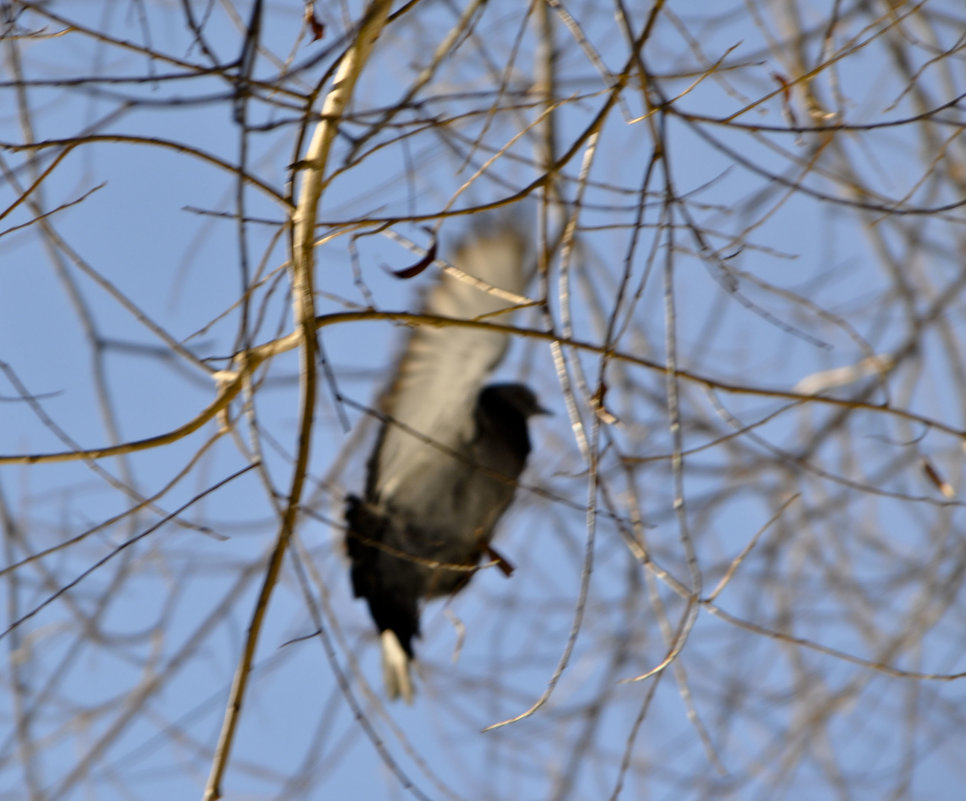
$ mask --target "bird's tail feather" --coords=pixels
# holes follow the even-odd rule
[[[409,705],[413,703],[413,687],[410,666],[411,660],[392,630],[387,629],[381,633],[382,666],[385,689],[388,697],[393,701],[401,696]]]

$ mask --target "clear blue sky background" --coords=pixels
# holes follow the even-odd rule
[[[456,630],[437,603],[425,615],[418,703],[383,708],[354,689],[383,748],[429,798],[603,798],[614,789],[626,740],[636,732],[624,798],[833,798],[881,799],[911,759],[908,798],[959,799],[965,724],[954,726],[962,682],[909,684],[815,651],[776,643],[702,614],[680,663],[725,775],[717,773],[671,674],[663,675],[639,732],[634,724],[653,683],[619,683],[653,667],[666,655],[647,586],[610,520],[600,519],[585,623],[570,665],[547,708],[524,722],[483,735],[481,728],[526,709],[543,691],[567,640],[584,564],[586,476],[545,344],[516,342],[502,374],[525,377],[557,413],[534,424],[536,448],[525,482],[554,496],[522,490],[499,542],[518,570],[512,580],[485,570],[450,608],[466,627],[466,641],[455,665]],[[17,619],[111,553],[111,559],[9,635],[0,734],[0,798],[22,799],[29,781],[15,727],[14,664],[30,691],[34,784],[60,799],[199,798],[276,521],[269,490],[252,471],[195,504],[182,518],[207,529],[169,523],[118,553],[118,545],[149,530],[162,513],[147,510],[5,575],[7,620]],[[908,333],[869,233],[877,220],[800,192],[784,194],[755,168],[798,179],[792,160],[813,155],[814,138],[705,126],[746,161],[745,167],[674,119],[666,133],[674,182],[739,279],[736,293],[679,228],[673,262],[680,366],[727,381],[787,389],[812,373],[861,360],[860,334],[876,352],[891,352]],[[37,194],[47,211],[98,190],[50,218],[55,230],[86,263],[176,339],[220,367],[237,346],[240,249],[233,176],[192,156],[158,147],[106,141],[77,148],[54,171]],[[776,529],[774,551],[756,552],[720,600],[745,617],[777,615],[776,584],[788,581],[789,634],[867,657],[929,601],[929,583],[902,583],[901,574],[935,558],[941,578],[945,547],[953,555],[962,512],[861,493],[806,475],[799,505]],[[226,798],[355,799],[408,797],[343,698],[314,626],[297,575],[288,562],[271,606],[225,786]],[[98,400],[91,341],[35,225],[9,232],[35,216],[23,205],[0,223],[0,357],[66,435],[85,448],[111,442]],[[744,4],[668,3],[692,42],[665,16],[643,54],[667,94],[683,92],[718,58],[727,66],[689,91],[680,107],[709,117],[730,114],[777,89],[776,73],[790,77],[791,56],[769,42],[786,39],[793,21],[770,2],[764,27]],[[216,77],[79,86],[29,86],[35,141],[95,131],[180,140],[234,163],[241,139],[231,116],[230,85]],[[374,428],[350,407],[351,432],[342,429],[329,388],[322,386],[313,452],[311,504],[298,537],[321,581],[312,585],[343,672],[355,661],[379,694],[378,650],[364,606],[351,599],[337,526],[344,492],[359,488]],[[165,354],[165,345],[68,259],[64,261],[107,349],[105,382],[122,441],[174,430],[212,402],[214,386],[201,370]],[[638,93],[602,129],[573,267],[574,336],[599,342],[593,297],[613,301],[651,143]],[[322,200],[322,220],[437,212],[473,171],[430,132],[384,148],[332,181]],[[63,542],[128,509],[131,502],[89,464],[0,465],[0,491],[24,541],[7,540],[5,565]],[[779,477],[722,478],[742,465],[721,447],[689,458],[685,492],[709,590],[736,554],[777,511],[763,485]],[[877,122],[917,114],[870,16],[848,7],[834,36],[844,57],[814,87],[847,122]],[[476,28],[420,96],[480,92],[482,97],[426,104],[418,113],[439,114],[491,103],[524,14],[520,3],[490,2]],[[458,17],[457,4],[427,3],[385,33],[359,85],[353,111],[393,104]],[[874,484],[875,465],[919,448],[954,481],[963,461],[958,441],[867,414],[856,423],[853,451],[830,442],[813,459],[829,471]],[[76,76],[167,74],[179,69],[76,32],[17,43],[26,79],[51,82]],[[203,61],[176,5],[55,2],[49,8],[83,24],[188,60]],[[384,321],[327,328],[320,335],[341,391],[360,404],[373,402],[404,333]],[[669,452],[663,376],[613,368],[614,436],[626,455],[648,457]],[[287,489],[298,416],[297,359],[290,353],[274,360],[255,399],[265,464],[275,491]],[[876,191],[902,198],[930,162],[912,128],[840,135],[844,155]],[[957,276],[962,212],[909,219],[929,245],[910,252],[892,230],[886,236],[924,304]],[[664,251],[647,267],[654,227],[645,227],[629,283],[644,286],[620,349],[660,361],[666,356]],[[931,0],[932,28],[912,17],[897,28],[922,68],[916,79],[936,104],[962,92],[962,65],[928,67],[936,42],[948,48],[961,30],[941,26],[963,12],[958,3]],[[679,577],[687,575],[666,459],[634,473],[653,556]],[[558,138],[565,149],[603,103],[606,84],[560,25],[562,55]],[[358,239],[358,265],[379,309],[415,309],[432,272],[405,283],[386,274],[417,257],[378,234]],[[281,190],[294,153],[296,111],[252,101],[251,122],[281,124],[249,138],[249,170]],[[173,478],[216,429],[212,423],[187,439],[97,468],[152,495]],[[921,378],[892,400],[955,426],[964,425],[937,334],[926,338]],[[964,669],[962,620],[953,603],[897,661],[903,669],[949,674]],[[0,383],[0,454],[54,452],[67,447],[3,379]],[[350,246],[343,236],[318,249],[319,310],[322,314],[367,303],[354,282]],[[286,240],[272,240],[285,209],[249,187],[245,243],[252,271],[280,269]],[[223,437],[158,505],[169,513],[247,463],[231,437]],[[611,13],[576,3],[569,10],[610,69],[621,67],[627,47]],[[303,4],[282,0],[266,5],[263,43],[282,59],[296,46]],[[534,179],[535,168],[503,159],[455,205],[492,200]],[[255,294],[259,343],[289,330],[285,275]],[[802,431],[831,412],[817,408],[780,416],[755,434],[792,452]],[[206,15],[205,35],[223,62],[238,54],[243,38],[221,3]],[[295,62],[336,50],[346,19],[338,5],[317,4],[328,31],[320,43],[298,42]],[[0,142],[24,142],[8,50],[0,115]],[[882,490],[933,498],[936,489],[915,469],[890,475]],[[750,423],[779,407],[774,399],[720,397],[729,410]],[[527,88],[535,51],[533,31],[525,28],[509,87]],[[845,198],[832,157],[803,182],[814,190]],[[779,93],[738,119],[772,126],[786,123]],[[802,725],[812,698],[843,706],[822,728]],[[833,3],[803,3],[802,29],[824,31]],[[828,586],[841,569],[861,587],[851,611]],[[931,206],[957,199],[947,185],[923,184],[912,197]],[[498,114],[483,141],[500,147],[514,133],[514,119]],[[865,523],[828,539],[840,502]],[[22,153],[0,153],[21,186],[32,180]],[[442,226],[442,256],[467,225],[455,218]],[[52,33],[64,26],[25,14],[19,24]],[[686,387],[686,408],[711,407],[698,387]],[[715,438],[697,427],[684,431],[688,448]],[[449,128],[472,139],[483,124],[474,118]],[[305,73],[304,91],[333,60],[329,55]],[[254,74],[267,79],[278,71],[262,52]],[[418,225],[395,229],[421,246],[428,240]],[[962,332],[962,303],[950,311],[950,337]],[[609,448],[608,489],[624,491]],[[811,309],[752,280],[808,297]],[[674,621],[681,603],[659,584]],[[141,704],[139,694],[160,676],[164,685]],[[805,45],[814,64],[823,42],[818,34]],[[86,778],[55,794],[76,769]],[[349,143],[340,137],[333,158],[340,164]],[[514,152],[531,158],[534,143],[523,140]],[[648,6],[630,3],[639,27]],[[658,221],[658,193],[644,221]],[[19,194],[5,184],[3,208]],[[596,377],[596,355],[580,361]],[[827,752],[842,774],[827,774]]]

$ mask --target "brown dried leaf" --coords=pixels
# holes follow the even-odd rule
[[[419,275],[436,259],[438,241],[434,238],[424,256],[417,262],[409,267],[398,270],[391,270],[392,274],[399,279],[409,279]]]
[[[317,41],[324,37],[325,29],[325,25],[315,14],[314,2],[307,2],[305,6],[304,17],[305,22],[312,33],[312,41]]]

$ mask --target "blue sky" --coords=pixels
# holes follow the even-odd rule
[[[738,395],[680,381],[683,463],[677,483],[665,375],[615,359],[606,369],[608,424],[600,433],[598,516],[587,523],[588,465],[547,343],[518,336],[499,375],[527,380],[556,414],[533,424],[534,455],[497,543],[518,569],[511,580],[485,570],[446,609],[465,629],[465,642],[439,602],[426,609],[416,705],[382,705],[377,647],[364,605],[351,599],[338,525],[344,492],[359,489],[375,426],[350,405],[345,430],[328,384],[320,386],[306,515],[273,598],[225,784],[226,798],[388,798],[450,798],[607,798],[623,782],[623,798],[956,798],[962,779],[961,682],[895,677],[869,665],[944,676],[963,671],[958,488],[962,440],[919,422],[866,407],[837,422],[838,407],[759,394]],[[899,125],[790,134],[765,129],[827,117],[854,125],[903,121],[947,103],[963,92],[957,3],[935,0],[873,13],[837,3],[753,3],[722,6],[669,2],[643,52],[662,94],[676,99],[662,138],[677,200],[667,205],[662,164],[655,169],[636,251],[632,247],[637,198],[655,143],[633,80],[601,129],[583,192],[575,250],[553,260],[548,308],[558,333],[569,315],[575,339],[600,343],[628,263],[617,351],[663,364],[673,342],[679,368],[726,383],[789,391],[806,376],[921,343],[880,386],[856,381],[829,394],[882,403],[961,429],[962,210],[911,214],[960,201],[961,134],[956,106]],[[99,463],[1,464],[7,625],[85,573],[85,577],[7,635],[1,711],[0,798],[162,799],[200,796],[292,465],[298,422],[298,362],[293,352],[276,357],[259,375],[253,414],[215,442],[214,423],[178,442]],[[80,267],[76,257],[196,356],[221,369],[237,346],[242,255],[253,274],[277,276],[253,290],[251,339],[263,343],[290,330],[283,206],[251,186],[243,194],[249,224],[239,233],[236,177],[194,155],[154,144],[107,141],[80,145],[59,162],[34,196],[47,212],[63,248],[47,237],[25,203],[0,220],[0,357],[68,438],[86,448],[119,442],[166,433],[196,416],[215,396],[206,371],[180,357]],[[429,236],[406,216],[439,213],[464,182],[538,112],[525,101],[539,50],[521,4],[491,1],[409,108],[373,136],[373,151],[332,178],[320,205],[321,233],[341,233],[317,249],[318,311],[414,309],[434,270],[406,282],[388,275],[418,257],[370,225],[351,239],[345,221],[393,216],[392,231],[424,246]],[[98,132],[183,142],[234,164],[242,146],[227,80],[217,75],[166,80],[184,68],[122,47],[147,44],[181,62],[208,64],[175,5],[53,3],[49,10],[114,38],[98,40],[80,30],[7,42],[0,142],[23,143],[10,47],[19,52],[35,141]],[[405,92],[463,9],[422,2],[380,37],[332,156],[342,166],[356,138]],[[371,405],[388,378],[405,331],[383,320],[324,327],[320,337],[339,390],[357,404]],[[276,60],[321,58],[283,86],[304,93],[321,80],[359,3],[316,5],[327,32],[320,42],[299,41],[301,2],[267,3],[256,78],[277,76]],[[248,170],[284,193],[300,121],[289,96],[263,92],[249,103]],[[566,150],[605,102],[608,84],[559,18],[558,153]],[[688,541],[693,544],[707,595],[760,530],[760,538],[717,601],[722,609],[762,631],[701,611],[674,671],[629,684],[666,657],[668,637],[685,610],[672,582],[688,580]],[[0,454],[46,453],[67,447],[5,376],[0,385]],[[482,174],[454,208],[493,201],[537,178],[534,136],[526,136]],[[628,47],[611,10],[577,3],[565,7],[608,69],[622,67]],[[550,701],[530,719],[482,735],[480,729],[523,711],[542,694],[566,646],[590,553],[594,562],[573,655]],[[220,61],[238,54],[248,3],[195,8]],[[588,432],[601,354],[564,349],[578,412]],[[133,505],[125,485],[144,498],[186,471],[155,505],[101,526]],[[583,147],[564,168],[566,211],[575,209]],[[23,150],[0,154],[21,187],[33,180]],[[467,224],[458,217],[441,224],[444,259]],[[832,54],[834,65],[783,95],[780,88]],[[56,33],[64,24],[25,12],[22,28]],[[193,500],[248,465],[256,442],[265,465]],[[955,488],[947,500],[922,471],[924,459]],[[372,733],[367,736],[337,679],[344,675]],[[315,633],[311,606],[320,610],[332,651]],[[529,311],[516,322],[543,330],[548,318]],[[97,332],[92,336],[70,295],[76,290]],[[658,567],[640,564],[629,531]],[[95,81],[94,76],[152,76],[157,80]],[[650,6],[631,3],[637,31]],[[78,538],[77,542],[22,564],[21,559]],[[3,208],[19,196],[7,179]],[[855,207],[857,179],[868,208]]]

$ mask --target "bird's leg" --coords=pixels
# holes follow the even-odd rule
[[[506,577],[510,577],[513,573],[515,569],[514,565],[495,549],[490,545],[486,545],[486,551],[488,558],[492,560]]]

